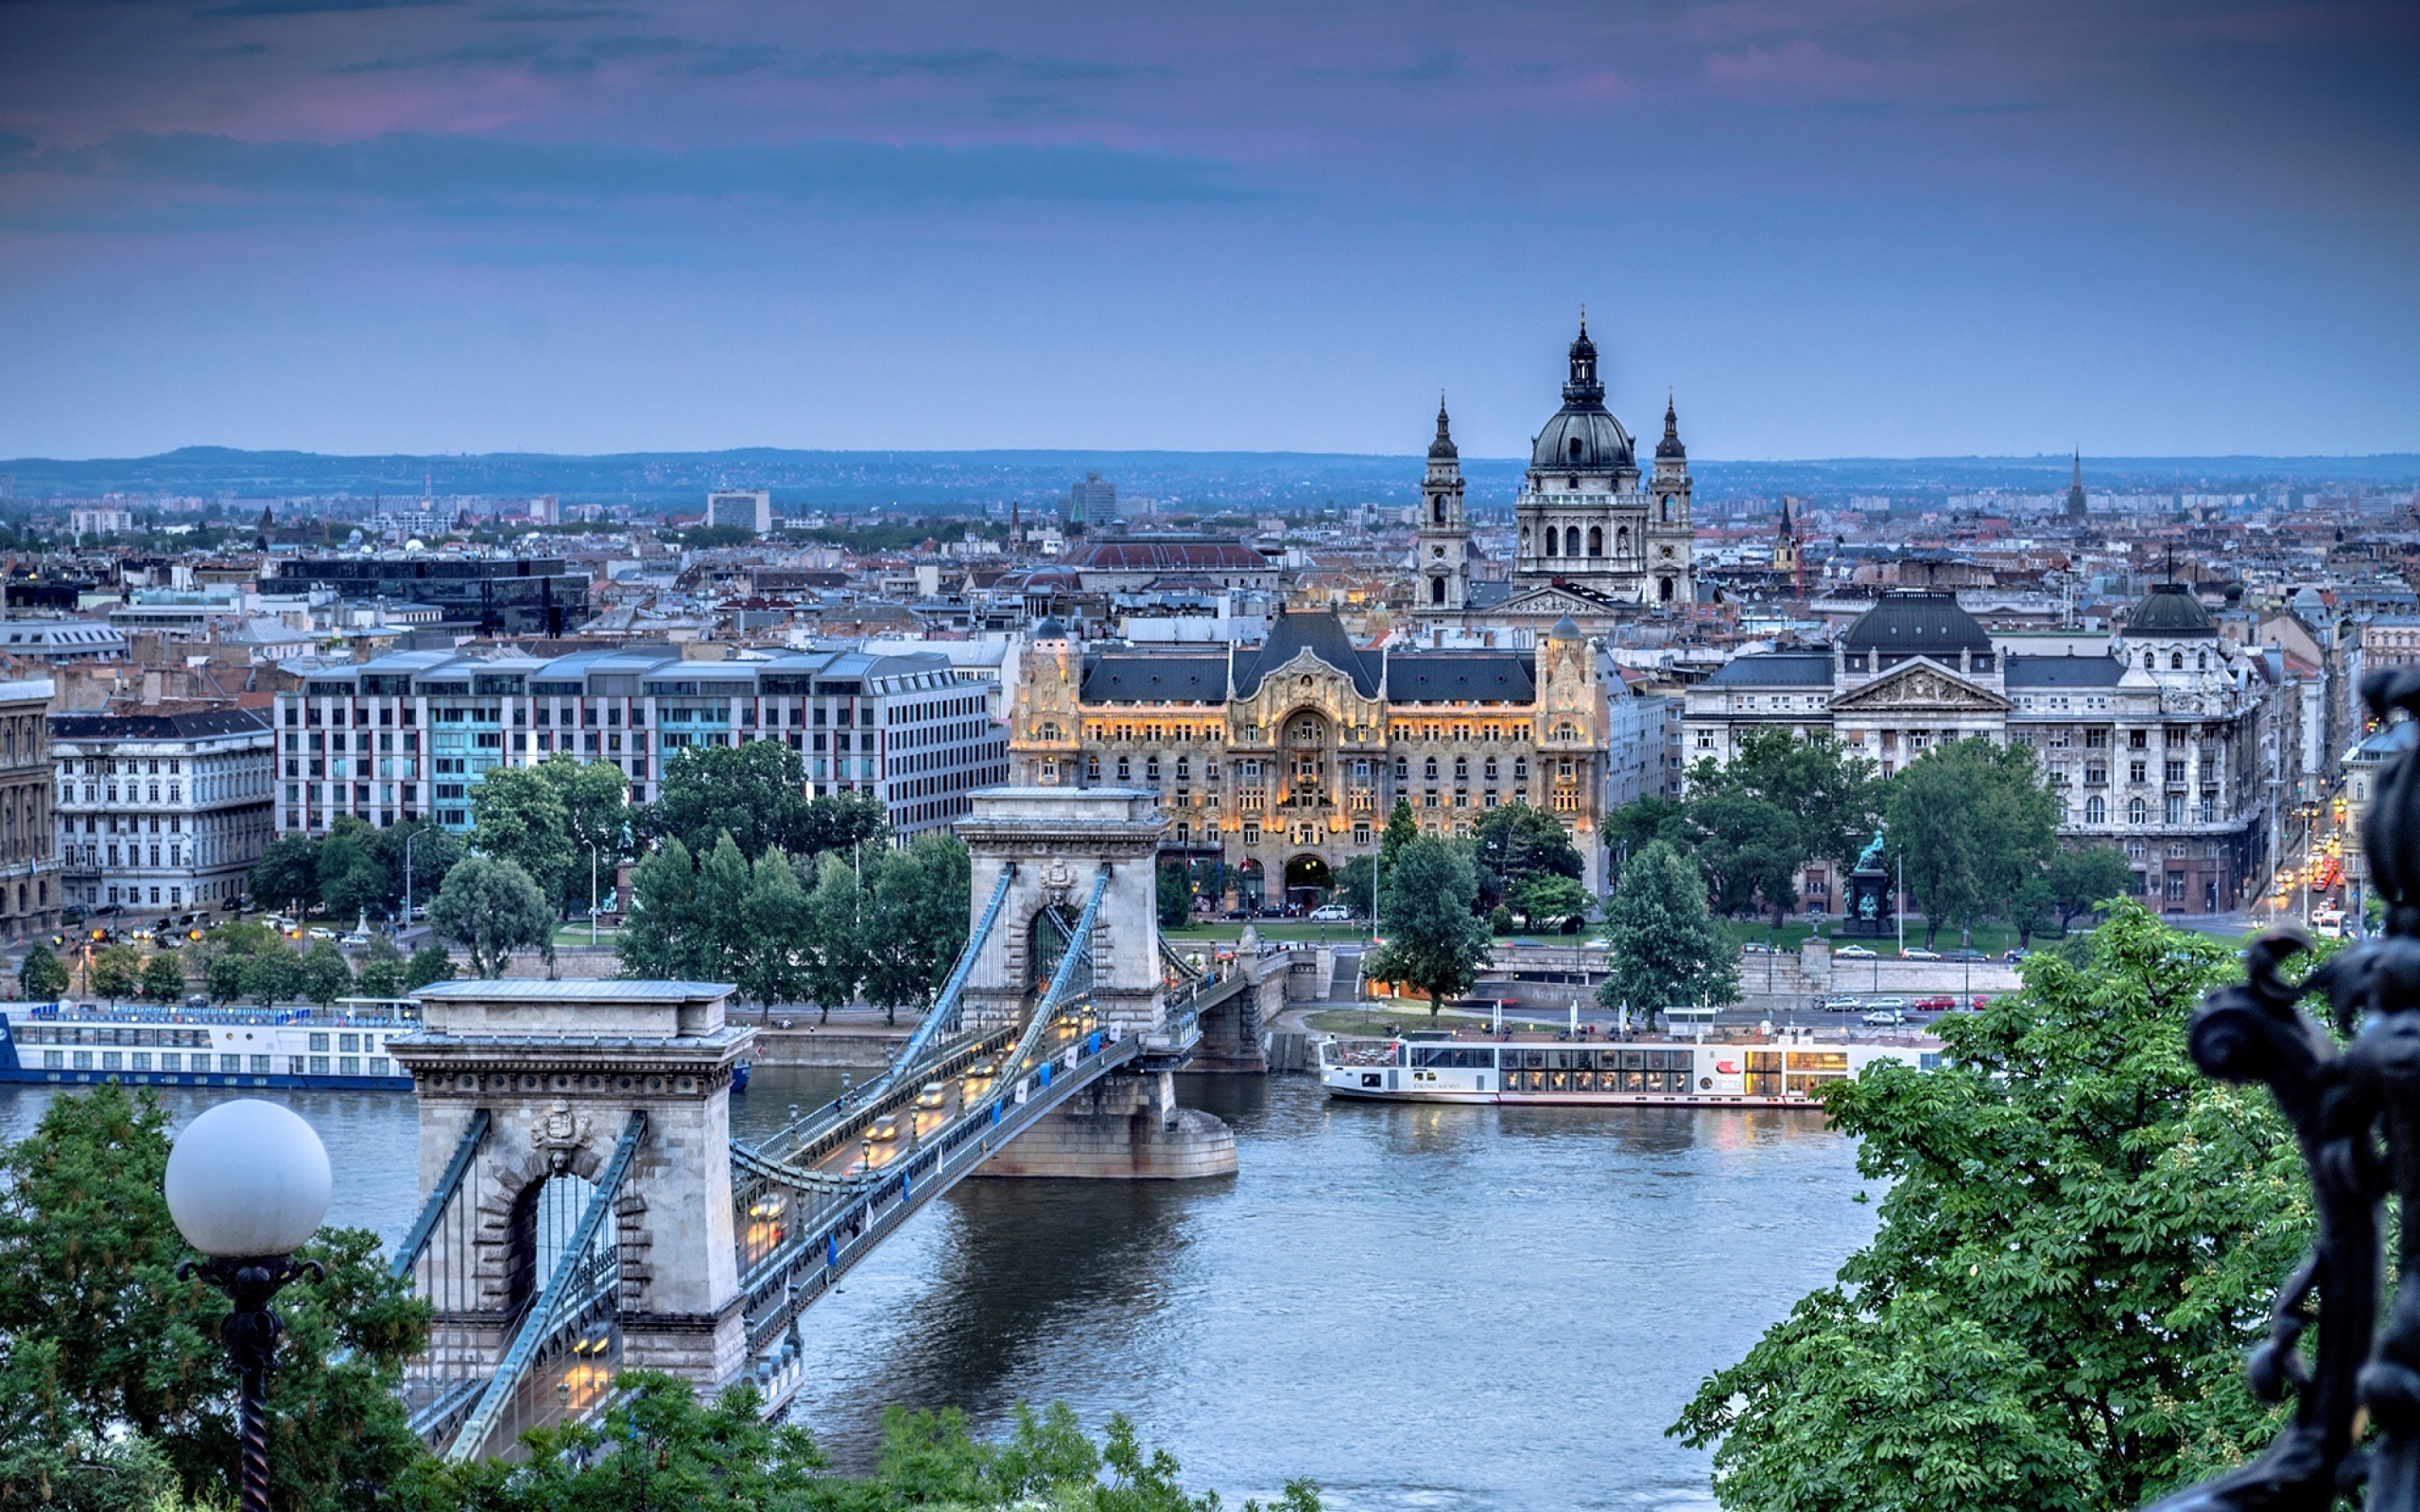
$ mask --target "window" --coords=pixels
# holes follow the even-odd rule
[[[2147,762],[2140,760],[2135,760],[2129,762],[2129,782],[2141,783],[2147,781]]]
[[[2132,825],[2144,825],[2148,820],[2148,805],[2142,798],[2137,797],[2130,800],[2128,807],[2128,822]]]
[[[219,1070],[222,1074],[238,1073],[242,1070],[242,1057],[235,1055],[227,1055],[223,1054],[219,1056]]]
[[[2182,825],[2186,820],[2186,798],[2181,794],[2170,794],[2167,796],[2165,807],[2165,822],[2170,825]]]
[[[2085,823],[2090,826],[2100,826],[2106,822],[2106,805],[2104,800],[2100,795],[2094,795],[2087,799],[2085,806]]]

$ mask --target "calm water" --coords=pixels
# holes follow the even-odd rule
[[[1332,1104],[1301,1077],[1190,1079],[1184,1096],[1236,1125],[1242,1168],[1236,1178],[1191,1185],[971,1180],[911,1225],[806,1315],[811,1383],[792,1411],[845,1467],[868,1462],[884,1404],[956,1404],[995,1428],[1017,1400],[1068,1400],[1092,1426],[1122,1409],[1183,1462],[1188,1486],[1267,1497],[1290,1474],[1315,1477],[1334,1508],[1709,1508],[1705,1459],[1661,1435],[1703,1374],[1733,1360],[1871,1230],[1848,1143],[1803,1114],[1634,1109],[1510,1109]],[[338,1168],[333,1219],[400,1235],[416,1206],[414,1114],[402,1095],[296,1093],[290,1099],[325,1135]],[[733,1115],[743,1136],[836,1091],[837,1074],[764,1067]],[[0,1088],[0,1133],[14,1138],[39,1118],[47,1091]],[[182,1122],[208,1103],[191,1092],[170,1104]]]

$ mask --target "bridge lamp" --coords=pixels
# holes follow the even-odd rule
[[[316,1233],[331,1198],[331,1169],[325,1148],[308,1123],[283,1106],[250,1098],[220,1104],[197,1118],[175,1142],[165,1171],[165,1197],[172,1218],[187,1242],[207,1259],[180,1267],[180,1279],[197,1273],[229,1297],[233,1307],[221,1325],[221,1337],[237,1376],[241,1502],[242,1512],[267,1512],[268,1502],[265,1381],[285,1324],[268,1306],[279,1290],[306,1272],[324,1278],[317,1263],[295,1263],[291,1255]]]

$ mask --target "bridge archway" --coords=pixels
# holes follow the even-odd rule
[[[1028,963],[1025,988],[1030,992],[1042,992],[1057,971],[1064,955],[1066,938],[1078,923],[1081,909],[1072,903],[1049,902],[1035,911],[1026,926],[1025,956]]]

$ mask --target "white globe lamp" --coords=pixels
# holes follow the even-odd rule
[[[164,1175],[164,1194],[172,1218],[184,1238],[208,1260],[181,1266],[180,1278],[199,1273],[232,1300],[220,1332],[238,1379],[237,1417],[242,1512],[268,1512],[265,1383],[284,1325],[269,1306],[279,1289],[303,1275],[325,1276],[317,1263],[295,1263],[291,1255],[315,1234],[330,1202],[331,1170],[325,1148],[308,1123],[284,1106],[248,1098],[220,1104],[196,1118],[175,1140]]]

